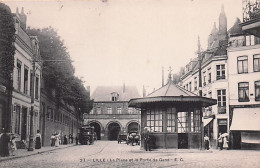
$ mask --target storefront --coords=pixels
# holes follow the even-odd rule
[[[232,137],[232,147],[235,149],[260,149],[260,108],[234,108],[233,111],[233,115],[230,129]]]
[[[213,105],[217,103],[216,100],[208,98],[198,96],[188,91],[183,88],[172,83],[171,79],[167,84],[152,93],[146,97],[142,98],[131,99],[129,102],[129,107],[141,108],[141,134],[147,126],[151,131],[151,135],[153,142],[153,148],[177,148],[179,149],[200,148],[202,144],[202,136],[203,132],[201,129],[203,128],[202,115],[202,107],[205,107]],[[141,145],[143,148],[143,138]]]

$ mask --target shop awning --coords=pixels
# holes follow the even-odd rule
[[[232,123],[230,129],[232,131],[260,131],[260,108],[235,108],[233,112],[233,116]]]
[[[213,119],[214,118],[206,118],[208,119],[204,119],[203,122],[204,127],[208,125]]]

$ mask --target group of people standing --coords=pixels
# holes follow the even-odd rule
[[[227,136],[229,135],[227,133],[221,134],[223,133],[219,133],[219,136],[217,140],[217,146],[219,150],[227,149],[228,150],[229,148],[228,142],[229,143]],[[210,146],[209,136],[208,138],[207,134],[206,133],[204,137],[204,141],[205,149],[208,150],[209,150]]]
[[[71,133],[69,136],[69,138],[67,135],[61,136],[61,134],[54,133],[53,135],[52,133],[51,140],[51,146],[55,146],[57,147],[62,144],[65,145],[67,145],[69,143],[73,143],[73,139],[74,139]]]
[[[15,151],[17,150],[16,141],[16,136],[12,134],[7,134],[5,129],[3,127],[2,132],[0,135],[0,156],[4,157],[9,156],[15,156]],[[40,149],[41,147],[41,135],[39,130],[37,130],[37,134],[36,134],[34,139],[35,143],[35,149]],[[23,142],[26,140],[21,141]]]

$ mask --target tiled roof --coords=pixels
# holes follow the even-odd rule
[[[152,97],[167,96],[198,96],[193,93],[188,91],[181,87],[177,85],[176,85],[170,80],[167,84],[157,90],[156,90],[150,94],[146,96],[148,97]]]
[[[110,101],[112,100],[112,96],[111,93],[115,92],[119,94],[119,100],[117,101],[128,101],[133,98],[139,98],[141,97],[139,93],[138,92],[137,88],[134,86],[125,86],[125,90],[123,93],[123,86],[100,86],[98,87],[97,87],[91,96],[92,99],[94,99],[94,102],[99,101]]]

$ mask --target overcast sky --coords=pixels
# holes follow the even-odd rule
[[[173,73],[179,72],[180,67],[184,66],[188,63],[190,59],[196,57],[197,43],[198,35],[200,36],[202,48],[206,49],[208,37],[215,21],[218,28],[218,20],[222,3],[228,20],[228,29],[234,24],[236,17],[242,19],[242,0],[84,0],[48,1],[44,0],[38,1],[13,1],[4,1],[11,9],[14,13],[17,6],[20,12],[22,6],[27,14],[27,26],[34,28],[42,28],[50,26],[56,29],[67,47],[74,65],[76,72],[76,76],[83,77],[86,86],[90,85],[92,94],[96,86],[107,85],[123,85],[124,80],[126,85],[136,85],[141,95],[144,84],[149,92],[160,87],[162,82],[162,65],[165,70],[165,81],[168,73],[169,66],[173,68]]]

